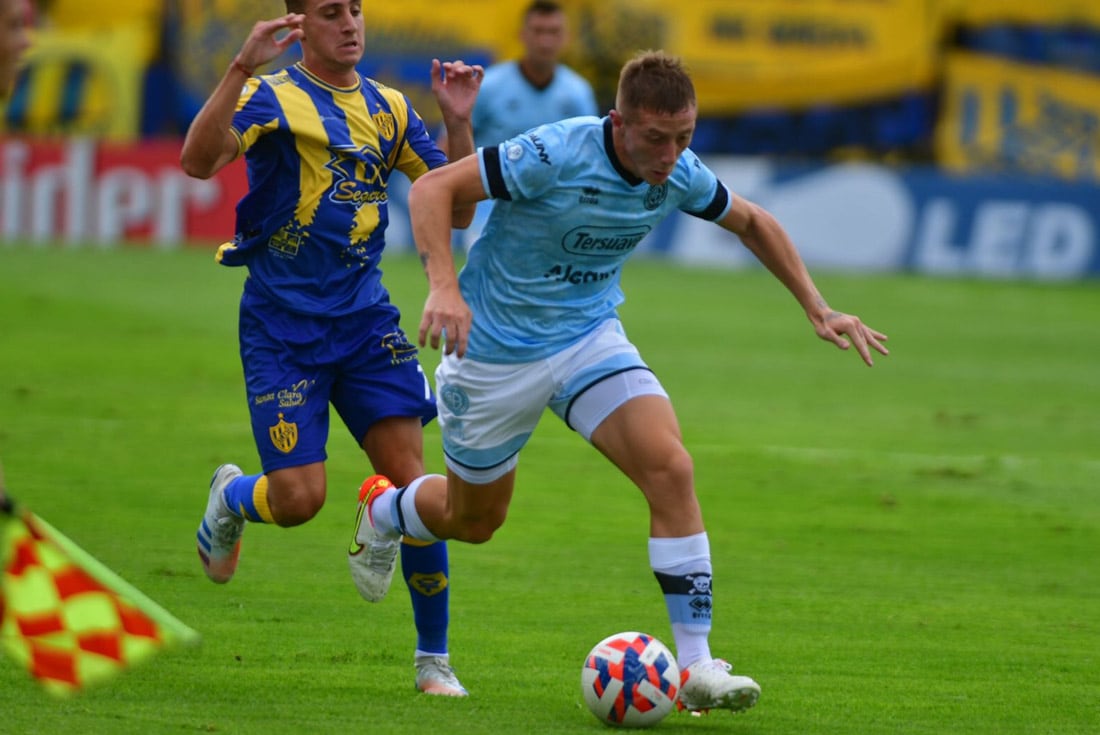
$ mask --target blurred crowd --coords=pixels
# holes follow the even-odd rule
[[[34,0],[34,28],[39,61],[48,58],[51,39],[63,37],[69,46],[82,43],[104,55],[104,64],[117,64],[116,74],[134,76],[132,100],[103,91],[87,64],[77,60],[61,68],[28,67],[3,113],[5,130],[30,134],[104,131],[108,138],[180,136],[256,19],[285,13],[281,0],[112,0],[93,9],[75,0]],[[703,153],[762,154],[809,158],[871,156],[885,160],[936,162],[937,128],[943,126],[949,80],[937,65],[931,82],[868,99],[789,106],[764,105],[729,111],[703,108],[693,147]],[[1092,15],[1033,23],[1026,12],[999,18],[964,17],[937,28],[934,40],[937,56],[972,54],[1051,73],[1051,69],[1074,75],[1086,98],[1100,81],[1100,28]],[[431,56],[464,57],[472,63],[489,63],[508,53],[511,30],[497,34],[505,40],[496,45],[459,43],[437,29],[442,23],[415,22],[398,30],[371,9],[362,72],[414,95],[424,88]],[[597,3],[578,0],[566,4],[575,18],[575,43],[565,60],[591,80],[602,109],[610,107],[615,74],[625,53],[662,41],[659,24],[637,14],[652,4]],[[1080,109],[1074,107],[1071,136],[1086,147],[1097,145],[1095,100],[1083,100]],[[105,119],[133,106],[129,128],[112,129]],[[1022,137],[1003,137],[994,142],[1004,150],[1021,144]],[[961,109],[950,125],[965,128],[967,110]],[[51,95],[32,94],[37,84],[51,86]],[[490,16],[475,10],[470,15],[483,25]],[[30,100],[44,97],[53,102],[49,110]],[[516,3],[503,0],[496,4],[511,13]],[[504,17],[500,28],[514,28],[515,18]],[[738,0],[729,0],[727,7],[738,8]],[[736,69],[728,83],[738,84]]]

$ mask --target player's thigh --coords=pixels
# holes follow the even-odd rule
[[[587,440],[591,440],[593,432],[613,411],[633,397],[645,395],[654,395],[667,398],[667,394],[636,348],[628,339],[618,319],[608,319],[583,340],[551,358],[554,372],[560,379],[560,384],[550,402],[550,408],[570,427]]]
[[[652,394],[633,396],[619,404],[596,428],[591,437],[591,443],[645,490],[647,486],[672,487],[685,484],[690,488],[691,460],[683,444],[680,428],[668,397]]]
[[[252,431],[265,473],[324,461],[329,428],[329,399],[333,378],[331,372],[316,362],[314,355],[319,333],[326,329],[323,322],[276,310],[255,310],[242,307],[240,325],[241,358]]]
[[[435,417],[436,407],[428,379],[418,360],[418,352],[397,324],[397,312],[391,308],[369,310],[348,317],[341,323],[340,346],[336,357],[337,373],[330,400],[357,444],[363,447],[372,459],[386,460],[397,447],[397,441],[387,441],[387,432],[391,429],[402,432],[401,438],[407,438]],[[421,443],[406,448],[419,454]],[[391,421],[391,419],[411,419],[411,421]]]
[[[492,529],[498,528],[504,523],[513,494],[516,470],[513,468],[501,476],[487,483],[470,483],[454,472],[449,472],[447,497],[451,510],[451,515],[465,524],[476,523],[483,523]]]
[[[596,429],[591,438],[592,444],[615,464],[642,491],[650,510],[650,533],[657,537],[682,537],[700,532],[704,529],[701,510],[695,491],[693,460],[682,443],[680,431],[670,402],[666,397],[649,394],[631,398],[614,410]]]
[[[420,419],[416,418],[395,416],[382,419],[372,424],[367,431],[362,443],[362,447],[374,471],[384,475],[398,486],[406,485],[425,473],[423,445],[423,431]]]

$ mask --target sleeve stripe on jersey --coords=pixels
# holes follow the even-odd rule
[[[481,149],[481,153],[489,186],[489,194],[493,198],[511,201],[511,197],[504,182],[504,178],[501,168],[499,146],[488,146]]]
[[[727,189],[721,181],[718,181],[715,195],[708,206],[700,211],[682,210],[688,214],[709,221],[715,221],[725,213],[729,204],[729,194]]]

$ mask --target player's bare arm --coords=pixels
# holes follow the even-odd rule
[[[414,240],[429,283],[429,290],[419,328],[419,345],[438,349],[445,332],[445,353],[464,357],[472,316],[471,310],[460,294],[451,246],[451,212],[457,207],[471,206],[486,197],[482,188],[478,158],[472,155],[424,174],[414,182],[409,194],[409,208]]]
[[[888,339],[886,335],[863,324],[859,317],[832,309],[817,289],[801,258],[786,232],[774,216],[758,205],[731,194],[733,202],[730,211],[718,224],[737,235],[743,243],[777,279],[781,281],[802,305],[818,336],[845,351],[854,345],[862,360],[869,366],[873,365],[872,349],[886,356],[890,353],[883,343]]]
[[[229,128],[243,84],[258,68],[274,59],[302,36],[301,24],[305,16],[298,14],[288,14],[279,18],[256,23],[241,49],[188,129],[181,152],[180,165],[188,175],[202,179],[209,178],[239,155],[239,144]]]

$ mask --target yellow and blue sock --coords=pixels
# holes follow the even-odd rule
[[[225,487],[224,498],[227,506],[232,513],[252,522],[269,523],[275,522],[270,509],[267,496],[268,482],[266,475],[262,474],[244,475],[235,478]]]

